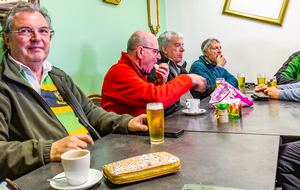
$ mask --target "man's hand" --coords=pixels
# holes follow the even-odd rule
[[[263,92],[267,89],[267,85],[263,84],[262,85],[258,85],[260,86],[255,87],[255,92],[256,92],[265,93]]]
[[[131,119],[128,124],[128,130],[133,132],[138,131],[146,131],[148,130],[147,123],[147,116],[146,114],[142,114],[138,116]]]
[[[222,69],[225,65],[227,61],[226,57],[223,55],[219,55],[217,58],[217,66],[222,67]]]
[[[162,85],[166,83],[167,81],[167,80],[169,73],[169,67],[167,63],[161,63],[157,68],[155,67],[154,66],[157,78],[158,84]]]
[[[206,79],[199,75],[195,74],[188,74],[188,76],[192,79],[193,85],[194,90],[201,92],[205,92],[207,83],[206,80]]]
[[[272,99],[279,99],[279,92],[282,91],[274,87],[269,87],[271,88],[266,88],[268,89],[264,90],[264,94],[267,95]]]
[[[50,157],[51,161],[60,161],[61,159],[61,155],[66,152],[72,150],[81,149],[85,149],[87,148],[87,144],[93,145],[93,140],[89,135],[85,134],[74,134],[69,136],[55,142],[52,145],[50,153]]]

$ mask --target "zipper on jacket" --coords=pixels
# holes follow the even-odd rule
[[[76,106],[78,105],[77,103],[72,101],[73,99],[71,97],[71,93],[69,92],[69,88],[66,87],[66,84],[65,79],[66,78],[62,77],[62,86],[64,93],[65,91],[66,99],[64,99],[71,103],[68,105],[71,106],[73,110],[82,123],[87,129],[91,135],[91,137],[95,140],[99,139],[100,137],[93,127],[90,124],[86,119],[87,118],[82,117],[80,113],[82,108],[81,107],[79,108]],[[81,113],[84,114],[86,113]]]

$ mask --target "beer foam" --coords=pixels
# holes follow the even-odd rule
[[[147,105],[147,109],[150,110],[156,110],[163,109],[163,107],[162,103],[148,103]]]

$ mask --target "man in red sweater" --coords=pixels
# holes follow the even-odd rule
[[[180,99],[180,97],[192,88],[201,92],[205,91],[206,85],[206,80],[201,76],[194,74],[183,74],[175,78],[171,81],[167,82],[169,71],[167,63],[160,64],[155,70],[157,75],[157,81],[154,83],[147,83],[147,76],[154,67],[154,65],[161,57],[158,47],[158,42],[154,35],[149,32],[143,31],[137,31],[129,38],[127,46],[127,52],[122,52],[121,58],[118,63],[112,66],[105,76],[102,91],[101,106],[107,111],[111,111],[120,114],[129,114],[133,116],[136,116],[146,112],[146,104],[152,102],[163,102],[164,108],[169,106]]]

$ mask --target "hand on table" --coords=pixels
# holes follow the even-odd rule
[[[267,88],[267,85],[263,84],[261,85],[260,85],[256,87],[255,88],[255,92],[259,92],[264,94],[268,96],[272,99],[279,99],[279,92],[282,91],[274,87]]]
[[[207,83],[206,80],[206,79],[199,75],[195,74],[188,74],[188,75],[191,79],[193,83],[193,87],[195,91],[201,92],[205,92]]]
[[[128,130],[133,132],[138,131],[146,131],[148,130],[147,123],[147,116],[146,114],[142,114],[138,116],[131,119],[128,124]]]
[[[255,87],[255,92],[259,92],[263,93],[265,89],[266,90],[267,89],[267,85],[263,84]]]
[[[94,144],[93,140],[89,135],[85,134],[74,134],[64,138],[53,143],[51,147],[50,156],[51,161],[60,161],[61,159],[61,155],[66,152],[71,150],[82,149],[86,149],[88,144],[92,145]]]
[[[282,91],[274,87],[270,87],[269,89],[268,87],[265,91],[264,89],[264,94],[268,96],[272,99],[279,99],[279,92]]]
[[[155,69],[156,74],[157,78],[158,84],[162,85],[166,83],[167,81],[167,80],[169,73],[169,67],[167,63],[162,63],[156,67],[154,67]]]
[[[219,55],[217,58],[217,66],[222,67],[222,69],[225,65],[227,61],[226,57],[223,55]]]

